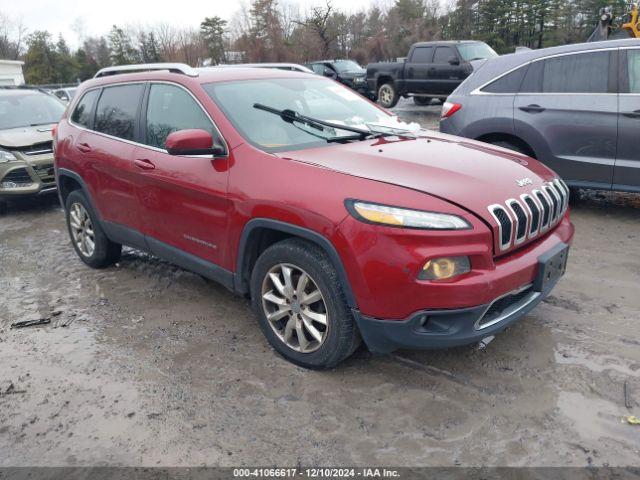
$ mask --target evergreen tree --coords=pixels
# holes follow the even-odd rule
[[[207,51],[213,65],[223,63],[225,60],[224,37],[227,21],[217,16],[213,17],[206,17],[200,26],[200,31],[206,45]]]
[[[27,43],[28,49],[24,57],[25,65],[25,81],[29,84],[43,84],[54,83],[58,81],[58,75],[57,71],[58,63],[57,52],[51,40],[51,34],[46,31],[36,31],[28,36]]]
[[[114,24],[109,34],[109,44],[110,58],[113,65],[125,65],[138,63],[138,53],[133,46],[131,39],[127,33],[122,29],[115,25]]]

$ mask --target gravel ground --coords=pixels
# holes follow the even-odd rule
[[[54,199],[14,203],[0,220],[0,466],[102,465],[161,466],[212,465],[433,465],[640,466],[640,427],[622,422],[624,415],[640,415],[640,228],[640,196],[591,192],[572,202],[572,216],[578,230],[567,274],[552,295],[521,322],[505,331],[483,349],[474,346],[443,351],[402,352],[389,356],[373,356],[362,350],[336,370],[324,372],[305,371],[276,356],[260,332],[246,302],[217,285],[150,256],[128,249],[117,266],[97,272],[82,265],[69,244],[61,210]],[[437,123],[440,107],[415,107],[405,100],[396,108],[400,116],[433,128]],[[51,316],[50,325],[10,330],[11,322]],[[626,409],[623,390],[625,382],[632,407]]]

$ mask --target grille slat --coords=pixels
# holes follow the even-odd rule
[[[560,221],[568,208],[569,192],[565,184],[558,178],[543,184],[540,189],[535,189],[531,192],[523,194],[517,199],[513,198],[509,199],[503,204],[493,204],[487,208],[498,224],[498,239],[501,251],[507,250],[546,231]]]
[[[32,156],[49,154],[53,153],[53,146],[52,141],[46,141],[48,142],[43,142],[26,147],[15,149],[26,155]]]

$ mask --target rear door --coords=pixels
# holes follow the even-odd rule
[[[81,175],[93,190],[92,194],[103,220],[137,230],[139,226],[138,205],[133,177],[133,158],[139,126],[137,120],[145,86],[144,82],[104,87],[101,92],[95,108],[95,118],[92,123],[93,131],[84,130],[76,139],[74,147],[82,157]],[[92,93],[88,92],[85,97]]]
[[[613,189],[640,189],[640,144],[638,140],[640,136],[640,48],[635,48],[620,50],[621,91],[619,97],[618,138],[618,146],[614,172]]]
[[[459,55],[457,49],[449,46],[439,46],[435,49],[433,62],[429,70],[429,78],[432,90],[428,93],[434,93],[443,95],[447,95],[453,92],[465,77],[464,70],[462,66],[462,60]]]
[[[405,82],[407,93],[424,93],[430,90],[430,81],[428,73],[432,63],[434,46],[418,46],[413,49],[410,56],[405,63]]]
[[[582,185],[607,189],[611,189],[617,145],[618,118],[617,81],[617,49],[609,49],[560,55],[532,62],[514,102],[514,124],[516,135],[531,145],[540,160],[574,185]]]
[[[143,230],[151,250],[161,256],[167,256],[166,245],[220,265],[226,246],[226,232],[228,216],[227,181],[231,158],[214,158],[210,156],[170,156],[165,149],[165,140],[171,132],[187,129],[202,129],[211,132],[215,143],[224,145],[224,141],[210,117],[192,94],[181,85],[166,83],[151,83],[143,108],[142,117],[142,142],[146,145],[137,147],[135,154],[137,197],[140,205]]]

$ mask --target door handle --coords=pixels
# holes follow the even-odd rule
[[[83,153],[88,153],[92,151],[92,149],[90,145],[86,143],[80,143],[76,146],[79,151]]]
[[[519,109],[525,112],[530,113],[540,113],[545,111],[546,109],[536,104],[530,104],[532,105],[518,107],[520,108]]]
[[[640,110],[635,110],[637,111],[629,112],[623,112],[623,114],[625,117],[632,118],[640,118]]]
[[[150,160],[146,159],[136,159],[135,158],[134,163],[138,168],[145,170],[151,170],[155,169],[155,166]]]

